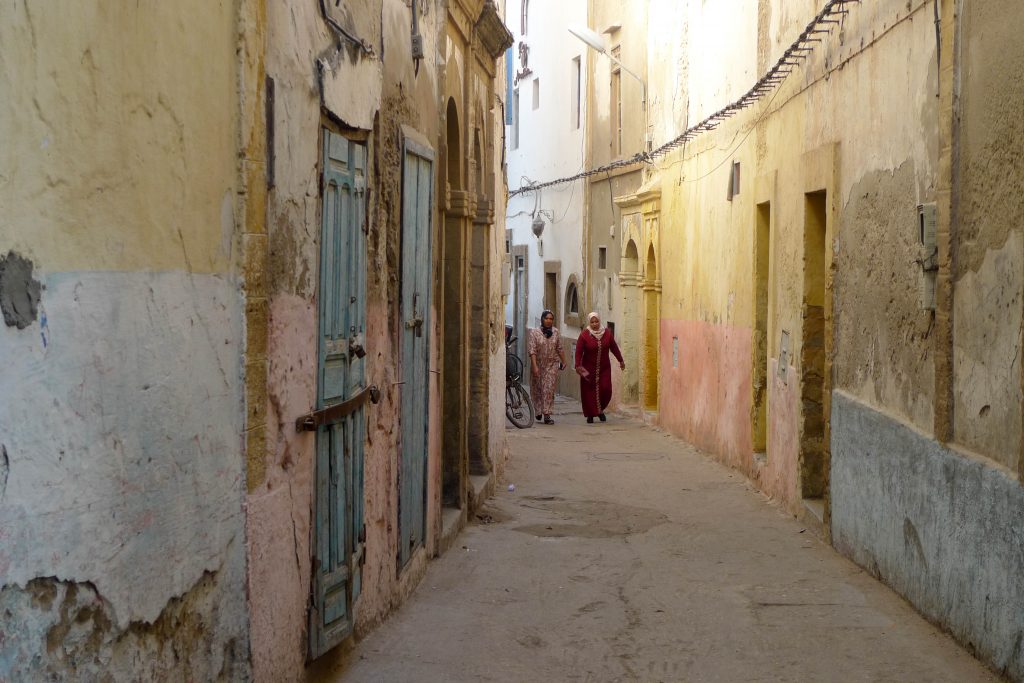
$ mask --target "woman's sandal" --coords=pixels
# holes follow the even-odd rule
[[[552,419],[550,415],[544,415],[543,420],[544,424],[551,425],[555,423],[553,419]]]

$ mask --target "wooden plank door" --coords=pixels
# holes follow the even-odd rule
[[[407,140],[403,168],[401,310],[403,322],[402,332],[402,441],[400,469],[399,526],[400,535],[398,562],[400,569],[407,564],[414,551],[424,543],[426,530],[426,483],[428,454],[429,376],[429,322],[431,275],[432,156],[431,151]]]
[[[321,257],[318,299],[319,327],[317,410],[341,403],[359,393],[365,384],[364,339],[365,329],[366,245],[363,227],[365,212],[366,146],[324,129],[323,156]],[[313,659],[335,646],[351,632],[353,624],[352,606],[359,592],[360,568],[363,549],[363,454],[365,431],[364,407],[318,427],[316,438],[315,530],[312,597],[310,616],[310,654]]]

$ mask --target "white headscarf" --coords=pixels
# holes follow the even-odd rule
[[[606,329],[603,325],[596,332],[590,327],[590,323],[595,317],[600,323],[600,317],[597,312],[591,312],[587,317],[588,322],[587,329],[593,337],[600,341]]]

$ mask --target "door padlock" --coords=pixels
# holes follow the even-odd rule
[[[366,351],[363,346],[363,342],[362,335],[354,335],[349,338],[349,343],[350,359],[353,354],[356,358],[361,359],[366,356]]]

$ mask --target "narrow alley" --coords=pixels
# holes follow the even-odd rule
[[[290,683],[366,681],[933,681],[1024,680],[1024,88],[1024,2],[1016,0],[186,0],[171,2],[5,0],[0,14],[0,681]]]
[[[477,516],[453,550],[434,563],[405,608],[355,646],[348,669],[326,675],[323,679],[347,683],[386,681],[956,681],[999,680],[946,635],[928,623],[894,593],[817,538],[748,485],[745,479],[671,436],[616,414],[605,424],[586,425],[575,403],[559,398],[554,425],[508,431],[512,451],[503,488]]]

